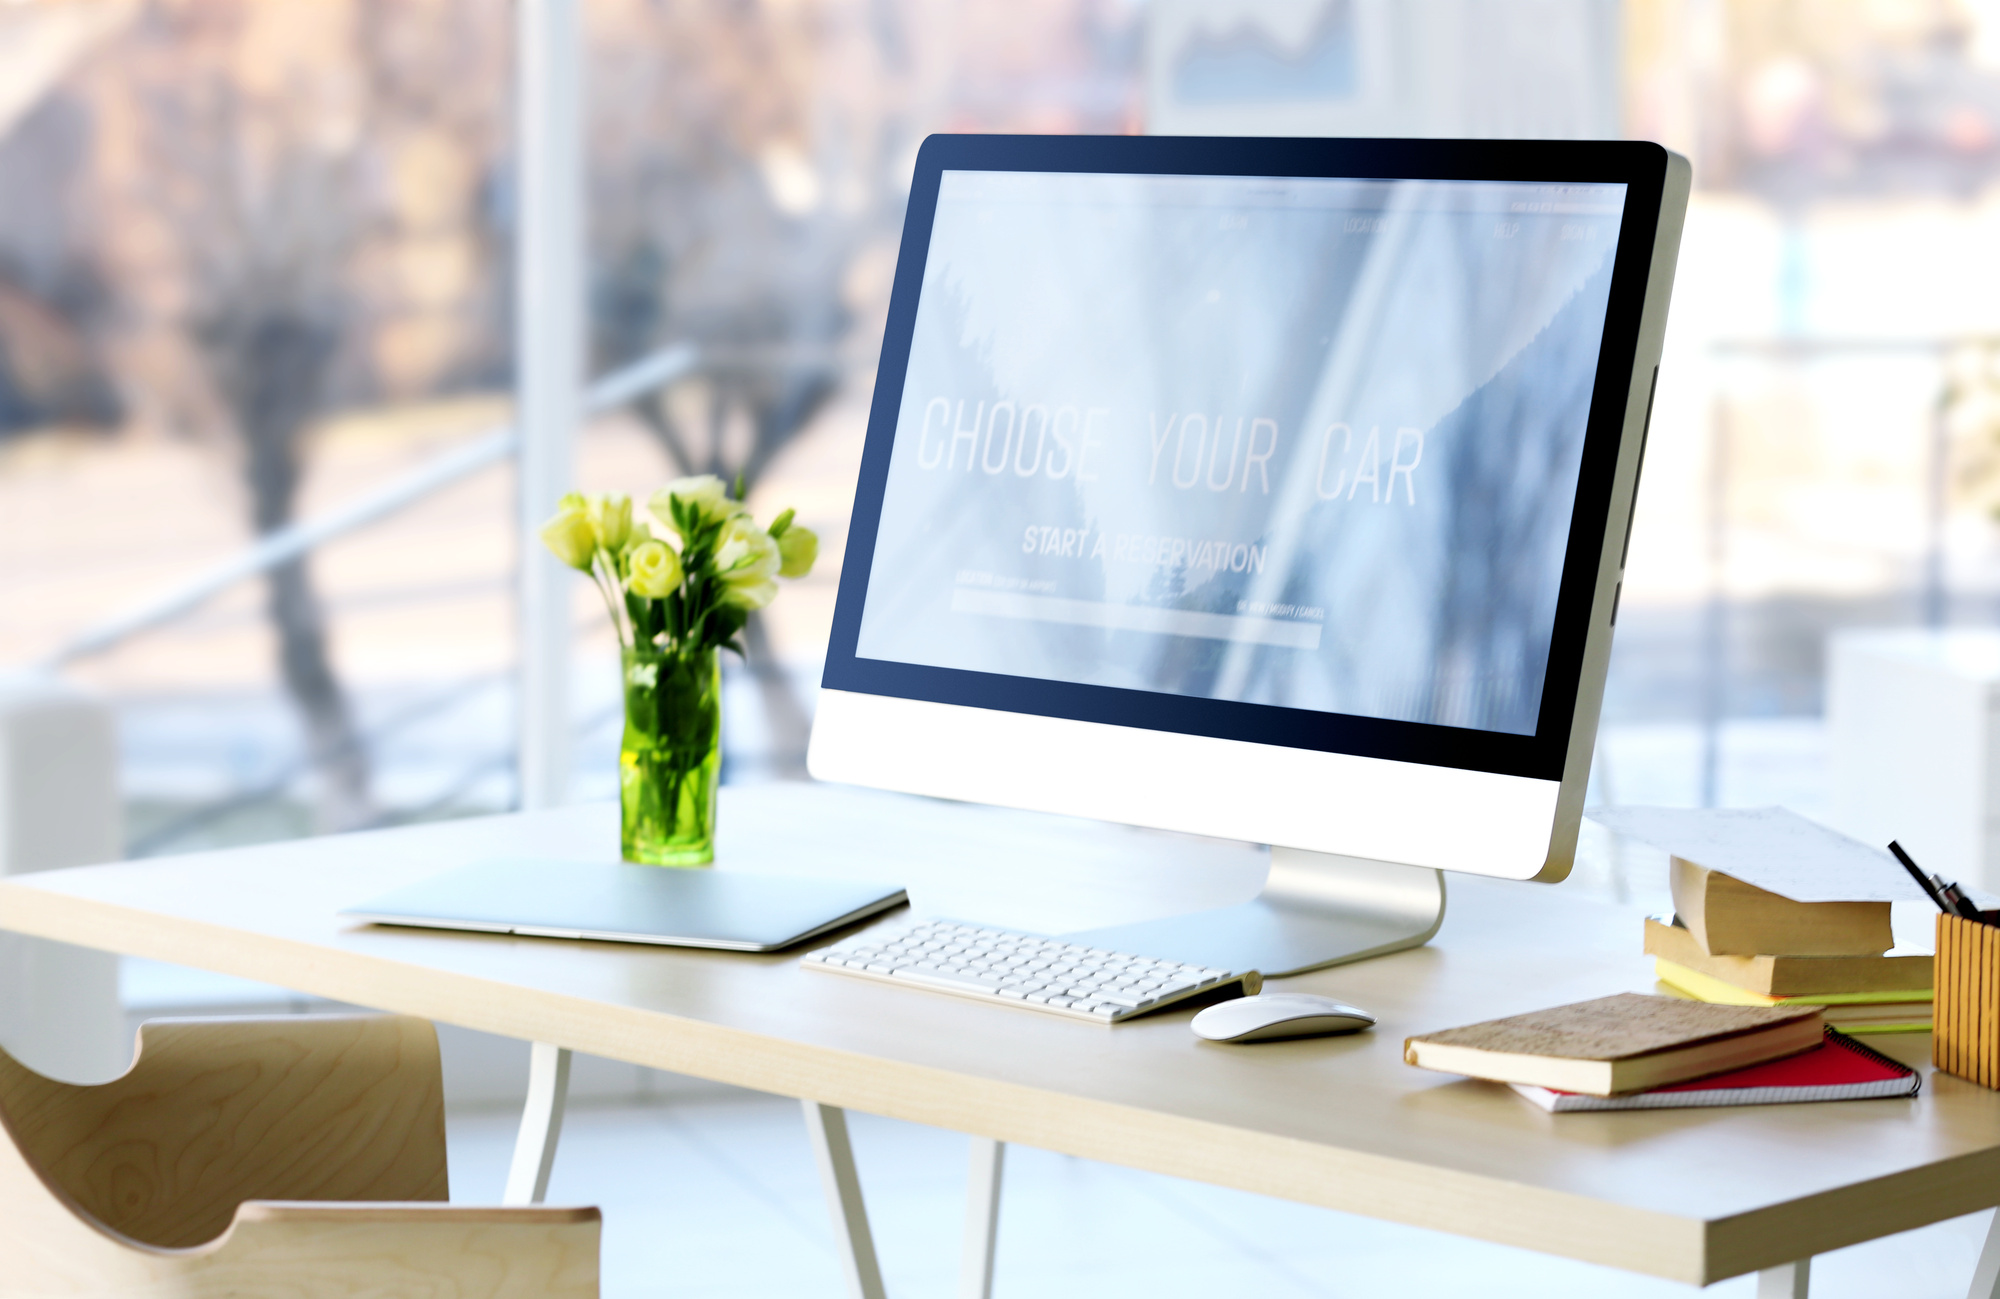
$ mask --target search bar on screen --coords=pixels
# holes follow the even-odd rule
[[[1319,648],[1323,628],[1317,624],[1246,615],[1231,615],[1091,601],[1020,593],[957,588],[952,595],[952,612],[1102,628],[1107,630],[1143,632],[1312,650]]]

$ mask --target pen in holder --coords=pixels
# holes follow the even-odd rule
[[[2000,911],[1982,911],[1978,919],[1944,914],[1937,916],[1934,1001],[1933,1064],[1939,1070],[1993,1089],[2000,1089]]]

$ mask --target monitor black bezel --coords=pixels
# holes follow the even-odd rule
[[[1368,140],[1285,138],[937,135],[927,138],[916,160],[822,684],[828,689],[1557,781],[1565,769],[1600,564],[1627,408],[1669,156],[1659,145],[1643,142]],[[1530,736],[861,658],[856,651],[941,176],[946,170],[1492,181],[1573,184],[1621,183],[1628,186],[1560,587],[1537,731]]]

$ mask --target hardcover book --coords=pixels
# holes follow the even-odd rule
[[[1564,1091],[1603,1096],[1631,1093],[1736,1069],[1814,1048],[1823,1038],[1820,1007],[1742,1007],[1627,993],[1409,1038],[1405,1043],[1405,1061],[1415,1066],[1511,1083],[1527,1083]]]
[[[1919,1000],[1928,995],[1933,985],[1934,957],[1927,951],[1894,948],[1881,956],[1710,955],[1688,929],[1665,916],[1646,918],[1643,945],[1646,953],[1753,993],[1776,997],[1822,994],[1891,993],[1890,1000]]]
[[[1754,886],[1731,875],[1676,856],[1671,861],[1670,884],[1675,910],[1705,952],[1711,955],[1879,956],[1893,945],[1890,904],[1885,901],[1798,901]]]

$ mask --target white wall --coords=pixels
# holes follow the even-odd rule
[[[26,675],[0,678],[0,876],[116,860],[122,855],[122,817],[117,785],[117,745],[110,711],[92,696],[49,676]],[[119,1000],[117,958],[107,953],[0,932],[0,1045],[36,1071],[71,1082],[102,1082],[124,1071],[132,1055]]]

